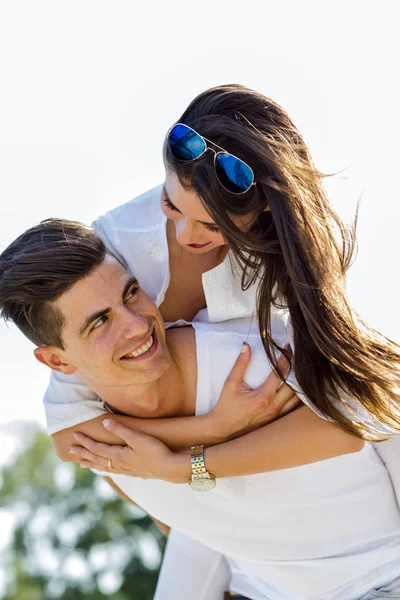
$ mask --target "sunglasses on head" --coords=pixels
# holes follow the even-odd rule
[[[168,131],[167,140],[172,154],[174,158],[182,162],[191,162],[200,158],[209,150],[214,153],[214,169],[217,180],[224,189],[233,194],[243,194],[250,190],[251,187],[256,184],[253,171],[245,162],[233,155],[227,152],[221,147],[202,136],[193,129],[185,124],[177,123]],[[218,151],[208,145],[210,144],[219,150]]]

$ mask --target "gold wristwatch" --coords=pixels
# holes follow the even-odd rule
[[[208,491],[213,489],[216,485],[215,476],[207,471],[204,460],[204,445],[191,447],[191,463],[192,473],[191,478],[188,483],[193,490],[198,491]]]

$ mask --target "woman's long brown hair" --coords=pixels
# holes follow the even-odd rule
[[[205,137],[242,159],[254,169],[256,184],[244,195],[234,195],[226,192],[216,180],[211,152],[193,163],[178,162],[172,157],[167,142],[164,147],[164,158],[167,168],[175,171],[184,187],[194,189],[219,228],[243,268],[242,288],[258,282],[257,310],[265,351],[275,370],[279,372],[271,332],[271,309],[272,305],[289,308],[294,335],[295,373],[301,389],[319,410],[345,430],[364,439],[375,440],[386,439],[389,430],[400,433],[400,347],[364,323],[350,306],[345,292],[345,275],[355,252],[355,229],[344,224],[329,202],[322,184],[323,175],[314,167],[305,142],[287,114],[279,105],[259,93],[239,85],[225,85],[208,90],[194,99],[178,121],[192,127]],[[249,231],[243,231],[234,224],[230,216],[254,214],[254,222]],[[367,415],[359,420],[357,402],[367,410]],[[374,290],[378,301],[382,301],[378,290]]]

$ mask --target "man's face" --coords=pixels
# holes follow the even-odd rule
[[[95,389],[103,386],[120,387],[154,382],[162,376],[171,364],[171,358],[166,343],[164,324],[160,313],[154,303],[140,287],[137,282],[116,259],[107,255],[103,263],[88,276],[77,283],[54,303],[64,316],[65,320],[62,333],[65,350],[57,351],[60,359],[71,367],[63,371],[70,374],[76,369],[87,383]]]

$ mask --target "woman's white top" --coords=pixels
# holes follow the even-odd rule
[[[361,451],[304,466],[243,477],[218,479],[216,489],[205,493],[194,492],[187,484],[178,485],[156,480],[145,480],[116,475],[112,477],[124,492],[153,516],[225,556],[232,572],[231,588],[254,600],[358,600],[365,593],[394,579],[400,569],[400,516],[390,478],[383,464],[369,443]],[[217,401],[232,364],[248,334],[248,321],[236,320],[217,324],[195,323],[197,363],[198,368],[196,414],[203,414],[211,410]],[[250,387],[257,387],[271,371],[258,332],[252,330],[248,339],[252,349],[252,359],[245,378]],[[287,341],[286,325],[283,319],[273,318],[273,336],[279,345]]]

